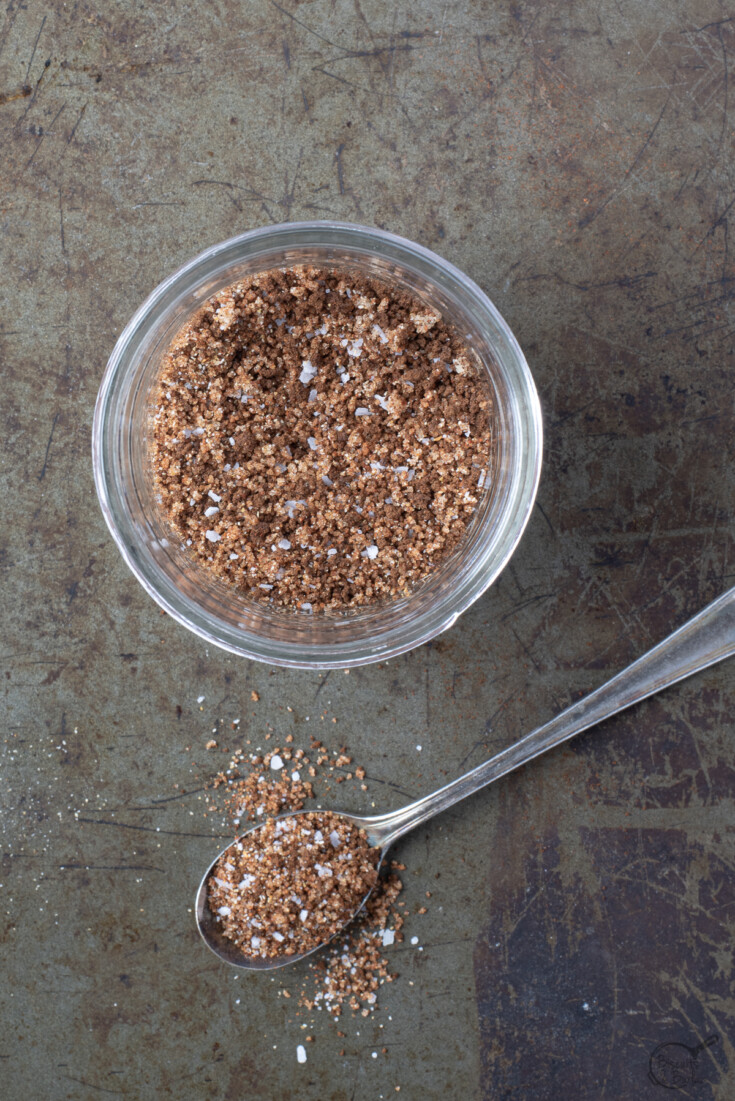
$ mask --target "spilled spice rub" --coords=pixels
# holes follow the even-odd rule
[[[306,953],[326,942],[353,916],[377,881],[378,850],[370,846],[365,833],[340,816],[325,812],[306,812],[282,819],[268,819],[262,827],[236,841],[218,861],[208,882],[208,904],[225,936],[249,956],[268,958]]]
[[[268,271],[238,282],[213,296],[176,337],[162,365],[153,420],[153,462],[156,491],[171,522],[193,554],[211,570],[257,600],[310,612],[351,607],[402,597],[431,574],[463,539],[489,470],[493,448],[493,408],[489,387],[463,338],[436,313],[412,295],[365,275],[308,267]]]

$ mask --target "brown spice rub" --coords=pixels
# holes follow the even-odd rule
[[[299,267],[265,272],[228,287],[211,298],[177,336],[162,364],[153,423],[153,464],[157,492],[169,519],[194,554],[208,567],[257,600],[308,611],[354,606],[404,595],[430,574],[462,539],[477,503],[481,484],[491,462],[493,409],[489,389],[460,335],[412,295],[360,274]]]
[[[377,881],[378,851],[369,845],[365,832],[351,825],[346,819],[328,812],[307,812],[282,819],[268,819],[262,827],[242,837],[219,859],[208,882],[208,906],[221,925],[222,933],[247,955],[264,958],[305,953],[329,940],[353,916]]]

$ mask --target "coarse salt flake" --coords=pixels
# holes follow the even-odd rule
[[[290,541],[284,538],[284,539],[279,540],[278,544],[277,544],[279,548],[283,550],[287,550],[291,549],[291,545]]]
[[[309,359],[302,361],[302,369],[299,378],[303,385],[308,385],[317,374],[317,369],[312,364]]]
[[[394,943],[395,939],[395,934],[394,930],[390,929],[384,929],[382,935],[382,943],[384,947],[390,946]]]
[[[206,538],[211,542],[215,542],[219,541],[221,537],[219,533],[215,531],[210,529],[205,532]]]
[[[216,506],[211,506],[204,510],[204,516],[208,518],[216,514],[219,512],[219,508]]]
[[[221,500],[221,496],[217,494],[213,491],[209,489],[208,495],[213,501],[218,502]]]
[[[275,771],[282,769],[284,764],[283,760],[278,754],[274,754],[270,761],[270,768]]]
[[[297,1061],[301,1064],[306,1063],[307,1059],[306,1051],[303,1045],[297,1045]]]

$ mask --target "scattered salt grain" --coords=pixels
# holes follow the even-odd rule
[[[282,758],[278,755],[274,754],[270,761],[270,768],[274,770],[279,770],[283,768],[284,763]]]
[[[213,530],[207,530],[205,533],[207,539],[211,542],[215,542],[219,541],[221,537],[220,534]]]
[[[303,1045],[297,1045],[297,1061],[301,1064],[306,1063],[307,1059],[306,1051]]]

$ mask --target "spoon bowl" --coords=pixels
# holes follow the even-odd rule
[[[261,971],[279,968],[305,958],[317,951],[343,932],[344,928],[353,921],[364,908],[375,887],[368,892],[342,928],[307,952],[273,957],[263,957],[246,954],[240,947],[223,935],[215,914],[211,910],[208,904],[208,883],[219,860],[239,841],[263,828],[266,822],[261,822],[245,832],[227,846],[216,856],[203,876],[196,895],[195,912],[198,931],[209,948],[226,963],[243,969]],[[368,818],[337,811],[331,813],[343,819],[357,828],[365,830],[371,847],[379,849],[380,855],[376,869],[379,874],[390,840],[385,823],[394,818],[393,814]],[[277,816],[277,820],[296,817],[310,812],[304,811],[293,811]],[[385,837],[389,838],[386,844]]]

